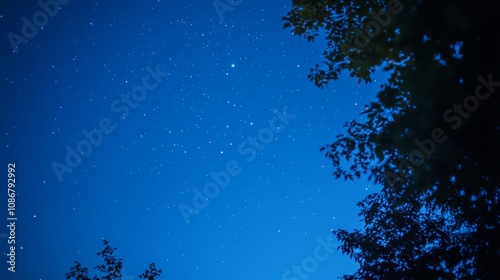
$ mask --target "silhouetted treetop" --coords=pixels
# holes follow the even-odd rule
[[[104,263],[93,267],[101,274],[100,278],[96,273],[91,279],[88,275],[88,268],[83,267],[81,263],[75,260],[75,265],[71,267],[70,272],[65,274],[66,279],[85,280],[122,280],[123,259],[115,257],[115,252],[117,249],[110,246],[108,240],[103,240],[104,249],[96,254],[102,258]],[[161,275],[162,269],[157,269],[155,263],[151,263],[148,269],[138,277],[141,279],[150,280],[154,280]]]

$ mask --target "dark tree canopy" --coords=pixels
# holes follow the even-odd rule
[[[360,216],[363,216],[366,227],[362,230],[355,230],[351,232],[344,230],[334,230],[334,234],[342,243],[341,250],[360,263],[360,269],[352,276],[345,276],[346,279],[455,279],[454,275],[466,275],[473,270],[472,262],[475,256],[472,252],[461,246],[462,243],[471,242],[473,238],[470,230],[466,228],[455,228],[456,222],[449,216],[432,210],[432,205],[425,201],[426,195],[419,195],[407,196],[405,201],[398,201],[399,197],[394,191],[382,194],[371,194],[357,205],[361,208]]]
[[[381,86],[376,102],[366,105],[364,122],[352,121],[345,124],[346,132],[337,136],[334,141],[321,149],[332,162],[335,177],[350,180],[366,175],[375,182],[385,186],[381,192],[364,200],[359,214],[367,224],[364,230],[351,232],[340,230],[333,233],[343,242],[342,251],[355,257],[362,267],[352,276],[345,276],[346,279],[379,279],[398,278],[419,279],[424,275],[439,279],[493,279],[500,274],[500,258],[500,146],[500,111],[498,103],[500,86],[500,37],[496,28],[500,23],[500,2],[493,0],[474,1],[386,0],[297,0],[284,18],[285,28],[289,28],[297,35],[312,41],[319,37],[328,41],[322,60],[310,70],[309,79],[322,88],[338,78],[342,72],[368,83],[376,69],[387,70],[391,77]]]
[[[90,278],[88,275],[88,268],[82,266],[81,262],[75,261],[75,264],[68,273],[65,273],[66,279],[85,280],[122,280],[123,259],[116,257],[114,252],[117,248],[114,248],[109,245],[109,241],[103,240],[104,249],[100,252],[97,253],[97,255],[103,258],[104,264],[101,264],[94,267],[101,275],[99,278],[97,274]],[[155,263],[151,263],[148,269],[144,270],[146,271],[140,275],[139,274],[139,279],[150,280],[154,280],[161,275],[162,269],[157,269]]]

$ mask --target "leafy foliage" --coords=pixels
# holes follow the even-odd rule
[[[157,276],[158,277],[159,277],[162,271],[161,268],[159,271],[156,267],[155,263],[151,263],[149,267],[143,274],[139,275],[140,280],[141,279],[150,280],[155,280]]]
[[[426,194],[415,194],[403,196],[395,192],[386,190],[379,193],[371,194],[357,205],[362,209],[359,213],[366,225],[364,229],[350,232],[346,230],[333,230],[334,235],[342,242],[341,250],[360,263],[360,267],[354,275],[345,275],[343,279],[454,279],[458,275],[463,279],[476,279],[474,263],[477,258],[476,252],[483,250],[485,246],[477,241],[478,236],[474,229],[474,225],[458,224],[454,217],[439,210],[426,201]],[[469,243],[471,246],[462,246]]]
[[[355,258],[361,265],[358,271],[344,279],[415,278],[426,276],[438,279],[458,278],[463,279],[493,279],[500,274],[500,268],[488,264],[500,262],[500,171],[500,113],[497,93],[500,88],[500,41],[490,27],[499,25],[500,2],[492,0],[473,1],[387,0],[296,0],[288,14],[284,18],[284,27],[311,42],[320,37],[327,41],[322,61],[310,70],[309,79],[321,88],[336,80],[342,72],[368,83],[376,69],[382,69],[391,75],[380,88],[376,101],[367,105],[363,113],[366,117],[363,122],[353,121],[345,123],[346,133],[339,134],[332,143],[320,148],[332,162],[335,178],[354,180],[364,175],[385,187],[380,193],[363,201],[360,214],[367,225],[364,231],[334,231],[335,235],[345,243],[340,249]],[[417,209],[425,209],[424,214]]]
[[[115,257],[115,252],[116,248],[111,247],[108,240],[103,240],[104,249],[100,252],[97,253],[97,255],[103,258],[104,263],[93,267],[103,276],[99,277],[95,274],[91,279],[88,275],[88,268],[82,267],[81,263],[75,260],[75,264],[68,273],[65,273],[66,279],[85,280],[121,280],[122,278],[123,259]],[[148,269],[146,269],[144,273],[138,276],[140,279],[151,280],[157,279],[160,275],[162,271],[161,269],[157,269],[155,263],[151,263]]]

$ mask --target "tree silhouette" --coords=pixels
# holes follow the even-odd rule
[[[116,248],[111,247],[108,240],[103,240],[104,249],[100,252],[96,253],[103,258],[104,263],[93,267],[103,276],[99,277],[95,274],[91,279],[88,275],[88,268],[83,267],[81,263],[75,260],[75,264],[68,273],[65,273],[66,279],[85,280],[122,280],[123,259],[116,257],[114,252]],[[151,263],[148,269],[144,270],[146,271],[140,275],[139,274],[139,279],[154,280],[159,277],[162,271],[161,269],[157,269],[155,263]]]
[[[383,69],[389,73],[389,79],[381,85],[376,101],[367,105],[364,110],[365,120],[346,122],[346,132],[336,136],[334,142],[320,148],[333,163],[334,177],[352,181],[366,174],[370,180],[385,186],[381,192],[363,201],[360,214],[366,224],[364,231],[334,231],[335,236],[343,242],[342,251],[354,257],[362,265],[354,275],[345,275],[346,279],[398,278],[420,278],[423,274],[434,278],[493,279],[500,274],[500,267],[491,264],[500,262],[500,118],[497,90],[500,86],[500,38],[491,28],[499,25],[500,2],[492,0],[473,1],[387,0],[296,0],[288,14],[284,18],[286,28],[310,41],[322,36],[327,42],[322,61],[312,68],[308,77],[319,87],[325,88],[343,72],[369,84],[376,69]]]
[[[454,279],[458,276],[462,279],[475,279],[474,264],[477,249],[473,227],[463,225],[459,227],[454,217],[433,209],[433,205],[426,200],[426,195],[401,196],[394,191],[371,194],[357,205],[362,209],[359,213],[366,225],[363,230],[333,230],[335,237],[342,242],[341,250],[359,263],[361,267],[352,275],[345,275],[343,279]]]

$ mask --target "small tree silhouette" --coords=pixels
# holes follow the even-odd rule
[[[148,269],[146,269],[144,273],[140,275],[139,276],[140,279],[151,280],[155,280],[157,276],[158,277],[159,277],[162,271],[161,268],[159,271],[156,267],[155,263],[151,263]]]
[[[103,240],[104,249],[96,254],[104,259],[104,264],[98,265],[93,268],[98,271],[103,275],[99,278],[96,274],[91,279],[88,275],[88,268],[82,266],[81,262],[75,261],[75,264],[68,273],[65,273],[66,279],[85,280],[121,280],[122,276],[123,259],[116,257],[114,253],[117,249],[110,246],[108,240]],[[148,269],[138,277],[141,279],[148,280],[154,280],[161,275],[162,269],[157,269],[155,263],[151,263]]]

